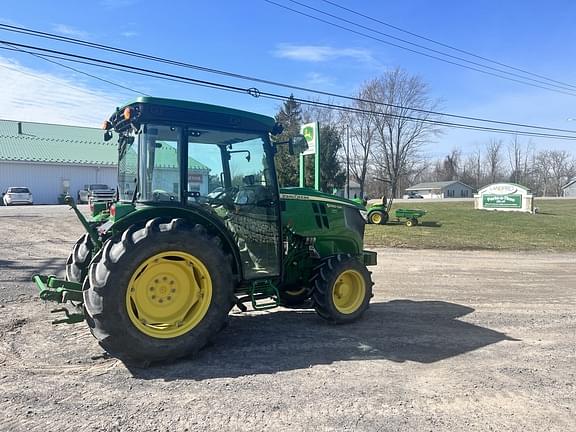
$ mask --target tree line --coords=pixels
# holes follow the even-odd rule
[[[563,186],[576,175],[576,161],[569,151],[552,149],[536,150],[536,143],[514,136],[507,142],[491,137],[468,153],[457,147],[442,158],[435,160],[426,156],[426,146],[441,139],[442,131],[437,122],[443,120],[437,112],[441,101],[431,99],[429,86],[420,78],[400,69],[394,69],[362,84],[347,110],[334,110],[311,105],[304,106],[291,98],[285,101],[275,119],[284,126],[284,133],[275,139],[283,141],[300,132],[300,125],[310,121],[319,121],[321,150],[321,189],[331,193],[335,188],[344,189],[346,181],[346,166],[349,166],[350,180],[360,185],[360,196],[377,197],[382,195],[400,197],[406,188],[420,182],[458,180],[476,189],[488,184],[503,181],[521,184],[531,189],[537,196],[561,196]],[[298,186],[298,157],[289,155],[285,146],[278,146],[277,169],[280,186]],[[309,162],[306,171],[306,185],[313,184],[313,163]]]

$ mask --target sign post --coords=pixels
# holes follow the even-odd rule
[[[314,187],[316,190],[320,190],[320,151],[319,128],[318,122],[311,122],[313,123],[308,123],[301,126],[301,133],[305,138],[308,144],[308,149],[299,155],[299,187],[305,187],[305,157],[308,155],[314,155]]]

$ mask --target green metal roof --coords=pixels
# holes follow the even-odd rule
[[[118,157],[116,140],[105,142],[103,138],[104,133],[101,129],[73,126],[0,120],[0,161],[36,162],[45,163],[116,166]],[[156,151],[156,166],[163,168],[177,168],[177,153],[175,147],[165,144]],[[189,157],[189,168],[197,170],[210,170],[207,166]]]
[[[52,163],[68,163],[86,165],[95,165],[114,166],[117,162],[117,146],[113,141],[103,142],[103,131],[99,129],[74,126],[69,126],[4,120],[0,120],[0,161],[14,161]]]
[[[156,168],[178,168],[177,157],[177,150],[172,146],[162,142],[158,142],[162,146],[157,148],[156,147],[154,164]],[[188,168],[193,170],[202,171],[210,171],[209,167],[190,157],[188,159]],[[136,157],[135,151],[128,154],[128,158],[132,159]]]

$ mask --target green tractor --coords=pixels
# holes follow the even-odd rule
[[[277,145],[288,145],[291,152],[302,152],[307,146],[304,137],[298,136],[285,143],[272,142],[273,137],[281,132],[281,127],[270,117],[213,105],[148,97],[143,97],[117,110],[103,126],[106,140],[118,136],[118,191],[115,203],[93,203],[88,220],[69,202],[87,231],[76,243],[66,263],[66,281],[52,276],[33,276],[42,299],[80,306],[78,313],[71,313],[65,307],[66,318],[54,321],[70,323],[86,320],[93,335],[107,352],[123,361],[144,363],[175,359],[194,354],[223,328],[234,304],[245,312],[247,303],[257,310],[281,306],[312,306],[323,319],[336,324],[349,323],[359,319],[368,308],[373,284],[367,266],[376,265],[376,253],[363,250],[364,219],[361,214],[362,206],[348,200],[305,188],[278,189],[274,158]]]

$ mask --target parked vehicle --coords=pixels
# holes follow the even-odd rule
[[[115,196],[116,191],[105,184],[87,184],[89,185],[84,185],[84,189],[78,191],[78,196],[77,203],[87,203],[91,201],[96,202],[109,201],[113,201]]]
[[[2,198],[4,205],[8,206],[11,205],[22,204],[33,205],[33,197],[31,192],[28,187],[9,187],[6,191],[2,193]]]
[[[416,192],[412,191],[408,193],[407,196],[408,199],[424,199],[422,198],[424,197]]]

